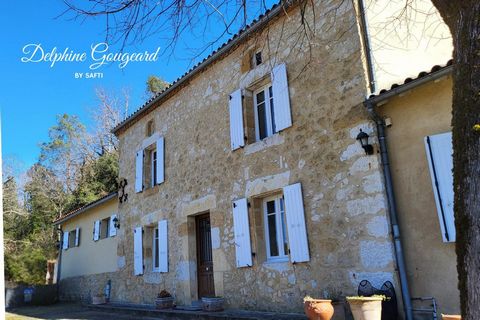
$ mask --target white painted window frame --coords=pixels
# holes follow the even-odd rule
[[[153,240],[152,251],[153,251],[152,258],[152,268],[153,272],[160,272],[160,256],[156,257],[157,256],[156,251],[157,246],[158,248],[159,242],[159,231],[158,226],[153,228],[153,232],[152,236]],[[158,266],[155,266],[155,262],[156,258],[158,258]]]
[[[151,164],[150,162],[151,168],[151,186],[152,188],[158,183],[156,183],[158,172],[155,173],[157,162],[157,156],[158,156],[156,147],[155,149],[154,147],[150,152],[151,152]]]
[[[282,218],[280,202],[283,201],[283,194],[278,194],[276,195],[264,198],[262,202],[263,209],[264,227],[265,234],[266,252],[267,262],[284,262],[289,261],[289,253],[284,251],[284,244],[283,240],[285,236],[288,244],[288,237],[286,229],[286,221],[285,206],[283,202],[283,206],[284,210],[283,215],[283,222]],[[275,201],[275,218],[277,229],[277,239],[276,239],[278,248],[279,256],[272,257],[270,254],[270,242],[268,221],[267,202]]]
[[[259,128],[258,107],[257,98],[257,94],[264,92],[265,100],[264,100],[266,112],[266,125],[267,135],[264,139],[269,137],[276,133],[276,131],[274,131],[273,124],[274,119],[273,119],[271,102],[272,98],[274,101],[273,92],[273,87],[272,90],[272,96],[270,96],[270,92],[269,88],[273,85],[269,83],[259,88],[253,92],[254,111],[255,125],[255,133],[256,141],[261,141],[260,136]]]

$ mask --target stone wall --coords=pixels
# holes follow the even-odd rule
[[[305,22],[316,31],[308,45],[302,31],[300,10],[296,8],[271,23],[268,30],[257,34],[198,75],[174,95],[120,134],[120,177],[128,180],[128,202],[119,205],[119,215],[122,226],[118,233],[119,272],[115,275],[113,299],[138,303],[152,303],[157,293],[165,288],[174,294],[179,304],[188,304],[197,297],[194,215],[209,212],[211,218],[215,292],[225,297],[228,307],[260,310],[301,311],[303,295],[322,296],[329,294],[354,294],[359,281],[367,279],[377,285],[388,279],[395,283],[393,252],[389,233],[384,192],[378,154],[367,156],[355,138],[361,128],[374,137],[373,125],[362,105],[366,92],[366,86],[355,14],[350,2],[316,0],[315,5],[315,24],[308,9]],[[265,250],[254,204],[249,210],[252,251],[257,253],[250,268],[236,268],[231,201],[246,197],[251,201],[301,181],[310,255],[309,263],[266,263],[261,257],[261,251]],[[239,88],[248,89],[268,78],[271,67],[286,62],[293,123],[291,127],[260,142],[250,142],[243,148],[231,152],[229,124],[229,94]],[[165,138],[165,183],[135,194],[135,155],[144,141],[147,123],[153,119],[156,131]],[[156,273],[151,270],[151,227],[160,219],[169,219],[169,273]],[[133,276],[133,229],[136,225],[145,227],[144,247],[145,275]],[[245,66],[249,53],[262,50],[264,64],[250,70]]]

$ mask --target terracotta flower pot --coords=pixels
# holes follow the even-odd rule
[[[347,297],[347,300],[350,306],[353,316],[355,320],[381,320],[382,303],[383,299],[382,297]]]
[[[334,308],[330,300],[314,299],[304,301],[304,310],[309,320],[330,320],[332,317],[334,312]]]
[[[461,315],[450,315],[442,314],[442,320],[461,320]]]

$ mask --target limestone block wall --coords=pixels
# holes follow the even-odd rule
[[[210,212],[211,224],[215,294],[224,296],[229,307],[250,309],[288,311],[301,311],[303,295],[324,296],[328,294],[354,294],[360,281],[367,278],[377,285],[388,279],[395,282],[393,253],[387,220],[386,205],[378,154],[367,156],[355,138],[361,128],[374,137],[373,125],[361,104],[365,97],[366,85],[354,10],[349,2],[333,1],[315,1],[315,24],[309,9],[305,18],[315,32],[309,44],[302,41],[301,16],[298,7],[289,11],[287,15],[271,22],[268,30],[256,34],[202,72],[167,100],[119,134],[120,144],[120,177],[127,179],[128,201],[119,205],[119,216],[122,226],[118,233],[118,266],[120,270],[113,280],[112,300],[151,304],[159,290],[166,289],[175,295],[178,304],[187,304],[197,298],[195,231],[195,214]],[[247,89],[267,79],[272,67],[285,62],[287,69],[293,126],[258,143],[250,139],[244,148],[232,151],[230,145],[228,95],[239,88]],[[294,264],[289,262],[266,263],[260,252],[265,251],[263,235],[256,220],[256,199],[301,181],[310,256],[310,262]],[[135,155],[146,138],[146,125],[153,119],[156,132],[165,138],[165,183],[135,194]],[[256,253],[252,267],[236,268],[233,230],[232,201],[246,196],[253,205],[249,210],[252,251]],[[151,228],[161,219],[168,219],[169,273],[152,272]],[[133,227],[144,226],[144,276],[133,276]],[[245,62],[252,51],[261,50],[264,62],[255,69],[245,68]]]

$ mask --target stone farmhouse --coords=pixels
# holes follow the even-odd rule
[[[454,250],[442,242],[437,209],[441,207],[432,188],[429,167],[437,158],[425,155],[424,138],[448,130],[451,83],[442,87],[442,126],[435,127],[436,117],[427,131],[414,128],[436,103],[421,106],[416,95],[423,95],[423,86],[405,102],[403,96],[384,92],[367,100],[369,79],[364,35],[357,9],[351,2],[315,0],[305,14],[297,3],[275,6],[117,126],[114,131],[120,142],[120,190],[54,221],[63,230],[63,246],[59,256],[60,292],[62,299],[88,300],[111,282],[110,301],[151,305],[162,288],[171,292],[178,305],[188,305],[204,296],[224,296],[228,308],[291,312],[302,311],[302,300],[305,295],[336,298],[356,294],[359,283],[366,279],[379,288],[386,280],[393,283],[402,307],[402,297],[409,297],[407,282],[411,284],[412,296],[438,295],[441,307],[450,312],[458,311],[458,301],[455,297]],[[393,189],[397,192],[400,226],[403,233],[397,240],[406,242],[406,278],[402,278],[392,230],[392,202],[382,160],[383,151],[377,138],[378,128],[372,110],[394,122],[387,130],[392,136],[388,150],[392,155]],[[360,132],[368,133],[372,150],[361,145],[357,138]],[[445,265],[432,274],[431,261],[444,260]],[[420,113],[403,113],[405,103]],[[433,250],[428,258],[417,245]],[[306,33],[301,27],[303,20],[312,29]],[[406,166],[404,156],[414,162],[413,167]],[[453,289],[448,293],[440,293],[445,285]],[[440,286],[435,279],[444,279],[447,283]],[[421,185],[414,181],[421,171]],[[400,140],[407,140],[404,149]]]

